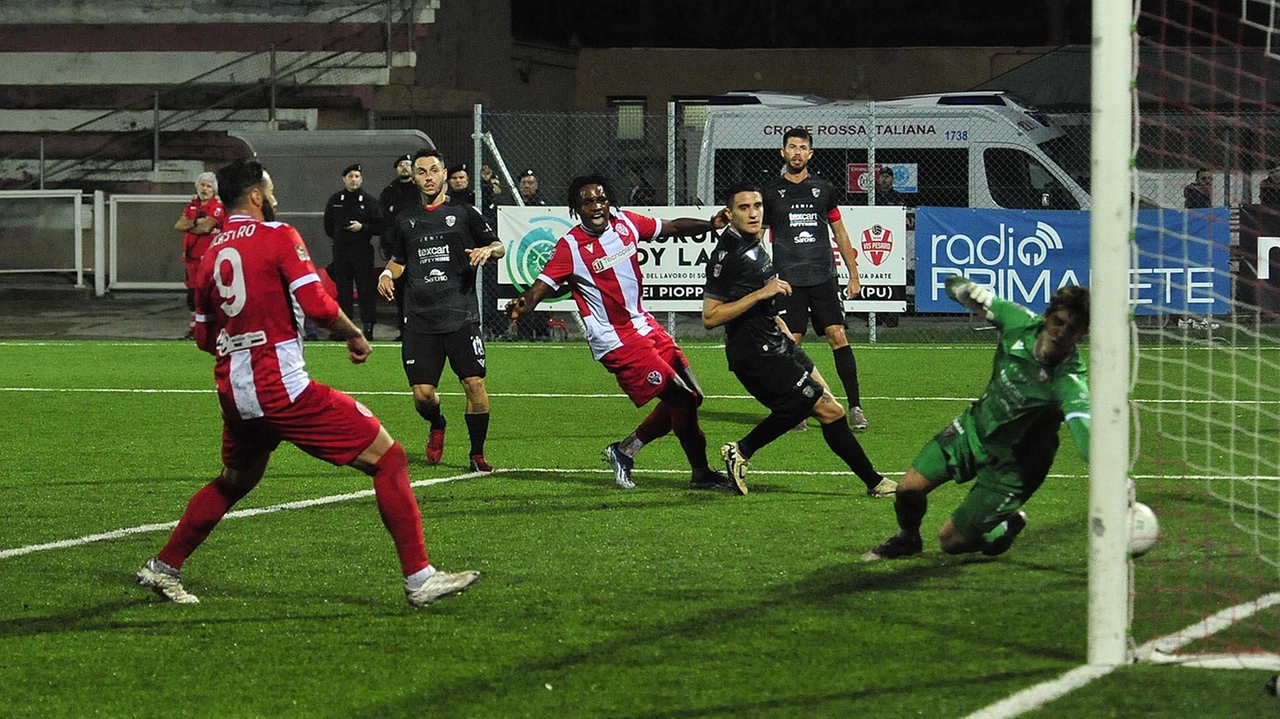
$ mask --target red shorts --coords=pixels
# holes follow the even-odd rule
[[[270,411],[263,417],[246,420],[237,418],[233,400],[220,398],[224,405],[224,426],[222,450],[222,463],[230,469],[247,469],[262,457],[275,449],[281,441],[290,442],[308,454],[338,466],[346,465],[360,455],[376,438],[381,427],[377,418],[363,405],[344,393],[317,382],[313,382],[292,404],[283,409]],[[227,401],[232,403],[228,414],[226,405]]]
[[[620,387],[637,407],[643,406],[659,395],[679,370],[689,366],[688,360],[666,331],[659,328],[644,337],[639,337],[609,352],[601,359],[601,363],[615,376]]]

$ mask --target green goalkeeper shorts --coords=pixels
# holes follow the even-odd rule
[[[971,414],[968,409],[925,445],[912,463],[912,467],[935,486],[950,481],[964,483],[977,479],[973,487],[952,516],[952,522],[966,539],[975,541],[1021,507],[1044,481],[1057,448],[1055,435],[1053,441],[1033,452],[1020,452],[1028,461],[1019,461],[1013,457],[1000,458],[987,455],[978,444]]]

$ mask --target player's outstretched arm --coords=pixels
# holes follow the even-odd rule
[[[989,320],[994,320],[994,315],[991,311],[991,305],[995,297],[994,293],[988,288],[982,286],[962,276],[957,275],[948,278],[945,283],[947,295],[974,312],[982,315]]]
[[[672,220],[661,220],[660,237],[670,237],[674,236],[689,237],[703,235],[727,226],[727,213],[718,212],[709,221],[695,218],[679,218]]]
[[[528,312],[532,312],[539,302],[547,296],[552,290],[551,286],[539,278],[527,289],[516,298],[508,302],[504,308],[505,315],[510,319],[517,319]]]
[[[1089,461],[1089,446],[1091,419],[1086,415],[1074,415],[1067,418],[1066,424],[1075,445],[1081,457],[1087,464]]]

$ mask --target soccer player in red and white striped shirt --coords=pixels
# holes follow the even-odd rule
[[[406,453],[367,408],[347,395],[309,378],[303,355],[304,317],[346,338],[352,363],[363,363],[373,351],[365,337],[324,290],[303,239],[293,227],[274,220],[276,202],[272,180],[258,162],[238,161],[219,171],[217,180],[230,215],[201,261],[195,299],[197,345],[215,357],[214,373],[223,417],[222,472],[191,498],[183,515],[164,548],[137,572],[137,583],[176,603],[198,603],[198,599],[182,587],[180,568],[235,503],[253,489],[262,478],[273,450],[284,440],[333,465],[349,465],[372,476],[378,508],[399,555],[408,602],[416,608],[461,591],[479,578],[479,572],[448,573],[436,570],[427,558],[419,508],[408,481]]]
[[[726,489],[744,495],[748,488],[711,469],[706,457],[706,439],[698,423],[697,410],[704,396],[684,354],[657,320],[642,307],[643,281],[638,258],[637,242],[671,236],[696,236],[717,229],[717,222],[687,218],[660,220],[616,208],[617,193],[609,179],[598,174],[576,177],[569,186],[567,201],[571,214],[580,218],[580,223],[558,240],[553,253],[532,286],[505,307],[512,320],[533,310],[542,299],[566,286],[571,289],[594,357],[615,375],[619,385],[638,408],[657,398],[658,404],[630,436],[603,449],[604,459],[612,466],[618,487],[635,488],[630,474],[639,448],[671,431],[676,434],[692,468],[691,487],[698,489]]]

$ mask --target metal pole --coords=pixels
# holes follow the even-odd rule
[[[39,166],[38,170],[39,176],[39,189],[44,191],[45,187],[45,141],[42,136],[39,141]]]
[[[105,232],[105,193],[101,190],[95,190],[93,197],[94,210],[93,215],[94,255],[93,267],[94,275],[94,290],[97,297],[105,296],[106,290],[105,253],[106,249]]]
[[[269,58],[270,62],[269,93],[269,121],[273,129],[278,129],[276,124],[277,116],[276,100],[277,98],[277,64],[276,45],[273,41],[270,46]]]
[[[474,196],[477,204],[477,209],[483,209],[483,195],[482,188],[478,180],[480,171],[483,166],[483,124],[482,119],[483,105],[478,103],[473,106],[473,131],[472,135],[473,145],[473,164],[470,179]]]
[[[676,147],[677,143],[676,132],[676,102],[668,102],[667,107],[667,130],[668,142],[667,165],[667,205],[676,205]]]
[[[385,57],[386,67],[390,70],[392,63],[392,25],[393,5],[392,0],[387,0],[386,4],[385,39]]]
[[[153,93],[153,162],[152,172],[158,172],[159,156],[160,134],[160,104],[159,91]]]

